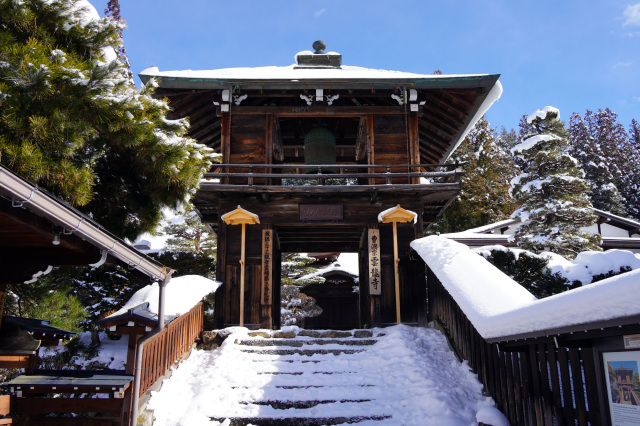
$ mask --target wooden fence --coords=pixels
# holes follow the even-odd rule
[[[427,273],[428,309],[429,320],[438,323],[443,329],[458,356],[466,360],[484,386],[486,392],[494,398],[498,408],[507,416],[512,425],[597,425],[606,423],[606,414],[601,411],[602,398],[598,391],[602,389],[601,380],[598,376],[592,348],[587,345],[574,344],[569,347],[557,347],[552,337],[545,342],[534,339],[532,344],[520,343],[514,347],[499,343],[489,343],[483,339],[451,296],[429,269]]]
[[[147,341],[144,345],[142,357],[142,367],[140,389],[140,395],[147,391],[160,377],[164,375],[173,364],[189,349],[196,339],[203,332],[203,303],[201,301],[187,313],[182,315],[168,324],[162,331]]]

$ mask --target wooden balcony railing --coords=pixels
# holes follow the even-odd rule
[[[420,178],[437,179],[442,183],[450,183],[459,181],[464,172],[457,170],[461,164],[405,164],[383,165],[344,164],[308,165],[302,164],[217,164],[212,172],[207,173],[203,176],[208,180],[217,179],[214,183],[242,185],[264,185],[295,186],[301,183],[287,183],[286,179],[303,181],[302,185],[316,184],[323,185],[332,179],[350,179],[349,185],[398,184],[420,184]]]
[[[201,301],[187,313],[169,323],[161,332],[150,339],[145,343],[142,356],[142,367],[140,387],[140,396],[153,385],[157,379],[164,375],[168,370],[190,347],[203,330],[203,303]]]

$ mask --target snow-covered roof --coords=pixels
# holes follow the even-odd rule
[[[356,66],[343,66],[339,68],[299,68],[294,64],[287,66],[276,66],[228,68],[209,70],[185,70],[161,71],[156,67],[147,68],[139,73],[141,79],[145,81],[152,77],[163,79],[184,79],[208,81],[226,81],[249,80],[257,81],[276,80],[298,81],[303,80],[386,80],[448,81],[453,79],[462,80],[476,80],[491,77],[496,77],[486,74],[461,74],[445,75],[421,74],[397,71],[365,68]]]
[[[341,272],[356,278],[358,277],[358,273],[353,271],[350,265],[343,265],[341,260],[335,261],[325,268],[319,269],[309,274],[303,276],[299,279],[308,279],[319,276],[323,276],[331,272]]]
[[[475,228],[470,229],[456,233],[441,234],[444,236],[452,236],[472,234],[481,234],[492,231],[498,229],[511,226],[520,222],[519,219],[510,218],[490,224]]]
[[[640,306],[635,297],[629,297],[640,292],[640,269],[613,277],[585,286],[539,300],[520,285],[463,244],[438,236],[429,236],[412,242],[411,246],[423,258],[484,339],[494,339],[566,327],[640,315]]]
[[[511,218],[505,220],[455,233],[449,233],[441,234],[441,236],[461,242],[465,242],[477,245],[475,241],[484,244],[494,244],[513,245],[509,239],[511,235],[492,233],[494,231],[519,225],[522,221],[518,218]],[[622,217],[599,209],[591,208],[592,211],[609,225],[623,229],[631,232],[640,233],[640,222],[633,219]],[[640,248],[640,238],[632,237],[613,236],[601,235],[602,241],[602,246],[608,248]],[[583,229],[589,231],[588,227]]]
[[[220,282],[208,279],[204,277],[195,275],[186,275],[171,279],[167,285],[165,291],[165,313],[166,323],[187,312],[192,309],[195,305],[207,295],[213,292],[220,286]],[[156,282],[137,291],[121,309],[101,321],[106,322],[110,319],[127,314],[130,310],[137,311],[141,314],[153,319],[157,322],[159,294],[159,284]]]

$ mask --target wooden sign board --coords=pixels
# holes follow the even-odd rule
[[[640,424],[640,398],[635,390],[634,377],[639,373],[640,359],[640,351],[636,350],[635,351],[613,352],[602,352],[604,380],[609,411],[612,426],[624,426]]]
[[[272,297],[272,287],[273,253],[273,229],[262,229],[262,236],[263,247],[262,254],[262,305],[270,305]]]
[[[344,217],[343,208],[343,204],[299,204],[299,219],[304,222],[311,221],[342,221]]]
[[[380,240],[379,229],[368,229],[369,271],[369,291],[370,295],[381,295],[381,275]]]
[[[640,334],[636,334],[634,335],[624,335],[623,337],[624,345],[625,349],[640,349]]]

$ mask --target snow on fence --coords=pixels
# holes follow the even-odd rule
[[[439,237],[427,237],[413,242],[412,246],[426,262],[427,270],[428,318],[440,326],[459,356],[467,361],[499,408],[514,425],[587,425],[610,424],[609,398],[603,364],[603,353],[625,350],[622,336],[640,333],[637,296],[640,285],[640,274],[633,272],[538,301],[516,283],[504,276],[485,260],[461,244]]]
[[[140,395],[144,394],[160,377],[164,376],[170,367],[186,352],[190,349],[196,338],[202,334],[203,328],[203,303],[200,302],[188,312],[172,321],[159,333],[147,341],[143,349],[142,360],[142,368],[140,388]]]

